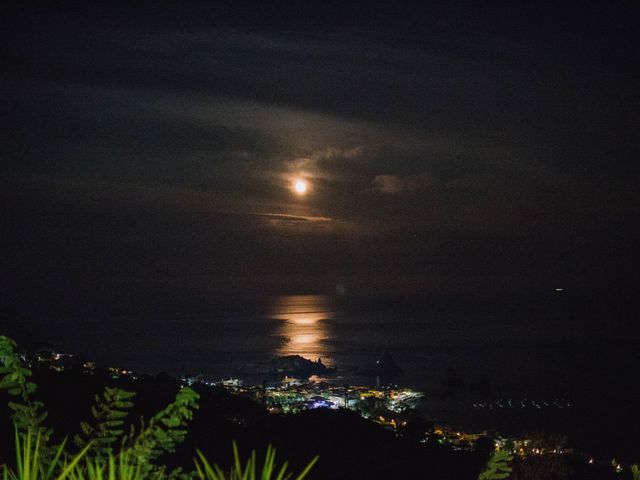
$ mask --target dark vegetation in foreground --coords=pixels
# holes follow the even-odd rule
[[[158,434],[153,447],[157,454],[153,461],[166,474],[174,471],[182,475],[193,470],[196,451],[221,466],[222,471],[230,472],[235,461],[231,445],[235,441],[243,454],[252,450],[267,452],[270,444],[277,448],[277,462],[281,464],[287,459],[289,471],[302,472],[317,454],[321,460],[314,465],[310,477],[319,479],[386,478],[476,479],[519,478],[561,478],[599,479],[632,477],[612,475],[609,471],[569,465],[533,465],[529,470],[506,458],[494,457],[486,467],[492,451],[489,444],[473,453],[455,452],[445,445],[422,445],[410,437],[400,437],[351,411],[318,409],[295,415],[269,415],[261,404],[245,398],[235,396],[221,388],[195,386],[193,390],[182,387],[177,380],[162,374],[155,377],[147,376],[137,380],[112,378],[104,371],[99,370],[93,375],[84,374],[81,370],[70,370],[57,373],[47,369],[35,369],[27,381],[38,386],[31,396],[44,404],[35,408],[44,414],[45,404],[48,417],[36,421],[43,435],[48,436],[50,445],[60,444],[67,437],[77,452],[87,445],[88,438],[94,436],[92,447],[99,451],[100,446],[91,430],[92,407],[96,402],[96,395],[106,395],[110,388],[112,392],[133,392],[117,400],[127,404],[121,424],[113,428],[122,431],[124,441],[134,446],[156,413],[165,411],[182,398],[182,410],[173,412],[172,417],[176,423],[164,429],[170,435]],[[14,435],[15,411],[7,406],[12,397],[6,389],[0,391],[0,464],[11,464],[15,458]],[[535,472],[546,468],[558,476],[535,476]],[[102,451],[103,459],[113,452]],[[162,442],[169,442],[168,448],[162,448]],[[148,419],[141,425],[139,418]],[[258,463],[264,456],[258,453]]]

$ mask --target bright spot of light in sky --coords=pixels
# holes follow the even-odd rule
[[[296,179],[294,183],[294,187],[295,191],[299,194],[303,194],[306,193],[307,189],[307,184],[304,180],[300,179]]]

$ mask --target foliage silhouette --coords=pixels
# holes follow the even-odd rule
[[[93,422],[81,422],[82,433],[75,436],[74,443],[81,448],[91,443],[95,453],[107,455],[113,451],[113,445],[124,435],[123,423],[134,403],[130,400],[135,396],[135,393],[116,388],[105,387],[103,394],[95,396],[95,403],[91,409]]]
[[[25,365],[16,351],[16,343],[7,337],[0,335],[0,390],[6,390],[15,400],[7,403],[12,412],[11,418],[18,429],[23,435],[28,431],[39,432],[42,440],[46,440],[51,435],[52,431],[43,426],[47,415],[43,403],[33,399],[32,395],[37,389],[37,385],[28,379],[33,373]]]
[[[485,469],[478,477],[479,480],[500,480],[509,478],[512,471],[512,468],[510,462],[514,459],[507,451],[501,450],[494,453],[489,460]]]
[[[196,470],[186,474],[180,467],[167,472],[167,466],[155,463],[163,454],[174,452],[177,445],[184,441],[187,434],[186,428],[198,406],[199,394],[190,388],[181,388],[171,403],[150,418],[148,422],[141,418],[139,429],[132,426],[126,435],[124,428],[125,420],[133,406],[134,393],[122,389],[105,387],[103,394],[95,396],[95,403],[91,409],[92,421],[80,422],[81,433],[74,436],[74,445],[81,450],[74,453],[67,450],[67,439],[55,448],[50,448],[47,443],[53,431],[44,425],[47,414],[42,403],[31,398],[38,386],[28,380],[32,373],[16,350],[15,341],[0,335],[0,388],[17,400],[9,402],[15,431],[15,468],[1,466],[3,480],[139,480],[147,479],[168,480],[243,478],[249,480],[260,478],[264,480],[276,479],[283,480],[293,476],[287,470],[287,461],[276,473],[275,466],[275,450],[269,445],[261,470],[256,464],[255,450],[243,468],[234,442],[235,465],[227,477],[217,465],[213,467],[199,450],[195,461]],[[317,460],[316,456],[295,479],[303,480]]]

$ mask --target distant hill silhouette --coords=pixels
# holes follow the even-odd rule
[[[335,372],[335,368],[325,366],[319,357],[315,362],[304,358],[299,355],[290,355],[275,358],[267,362],[243,366],[238,370],[238,374],[280,375],[304,376],[319,375],[324,375]]]

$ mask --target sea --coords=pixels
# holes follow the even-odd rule
[[[359,375],[388,351],[405,373],[391,381],[395,384],[425,392],[419,409],[427,418],[454,423],[469,429],[522,435],[534,431],[552,431],[563,434],[585,451],[590,449],[603,455],[633,456],[636,449],[625,440],[639,434],[638,396],[635,392],[638,381],[638,353],[636,340],[626,335],[628,325],[620,312],[585,306],[559,292],[550,292],[549,297],[512,301],[436,301],[408,298],[346,298],[335,295],[287,295],[220,302],[204,312],[155,312],[151,314],[56,318],[4,323],[1,333],[10,335],[26,346],[47,346],[81,355],[103,366],[116,366],[151,374],[166,372],[172,375],[199,374],[211,381],[233,378],[241,368],[284,355],[299,355],[338,369],[327,381],[341,385],[373,384],[380,380]],[[444,390],[442,379],[453,371],[463,384],[474,385],[484,377],[490,379],[491,395],[480,396],[471,389],[451,395]]]

